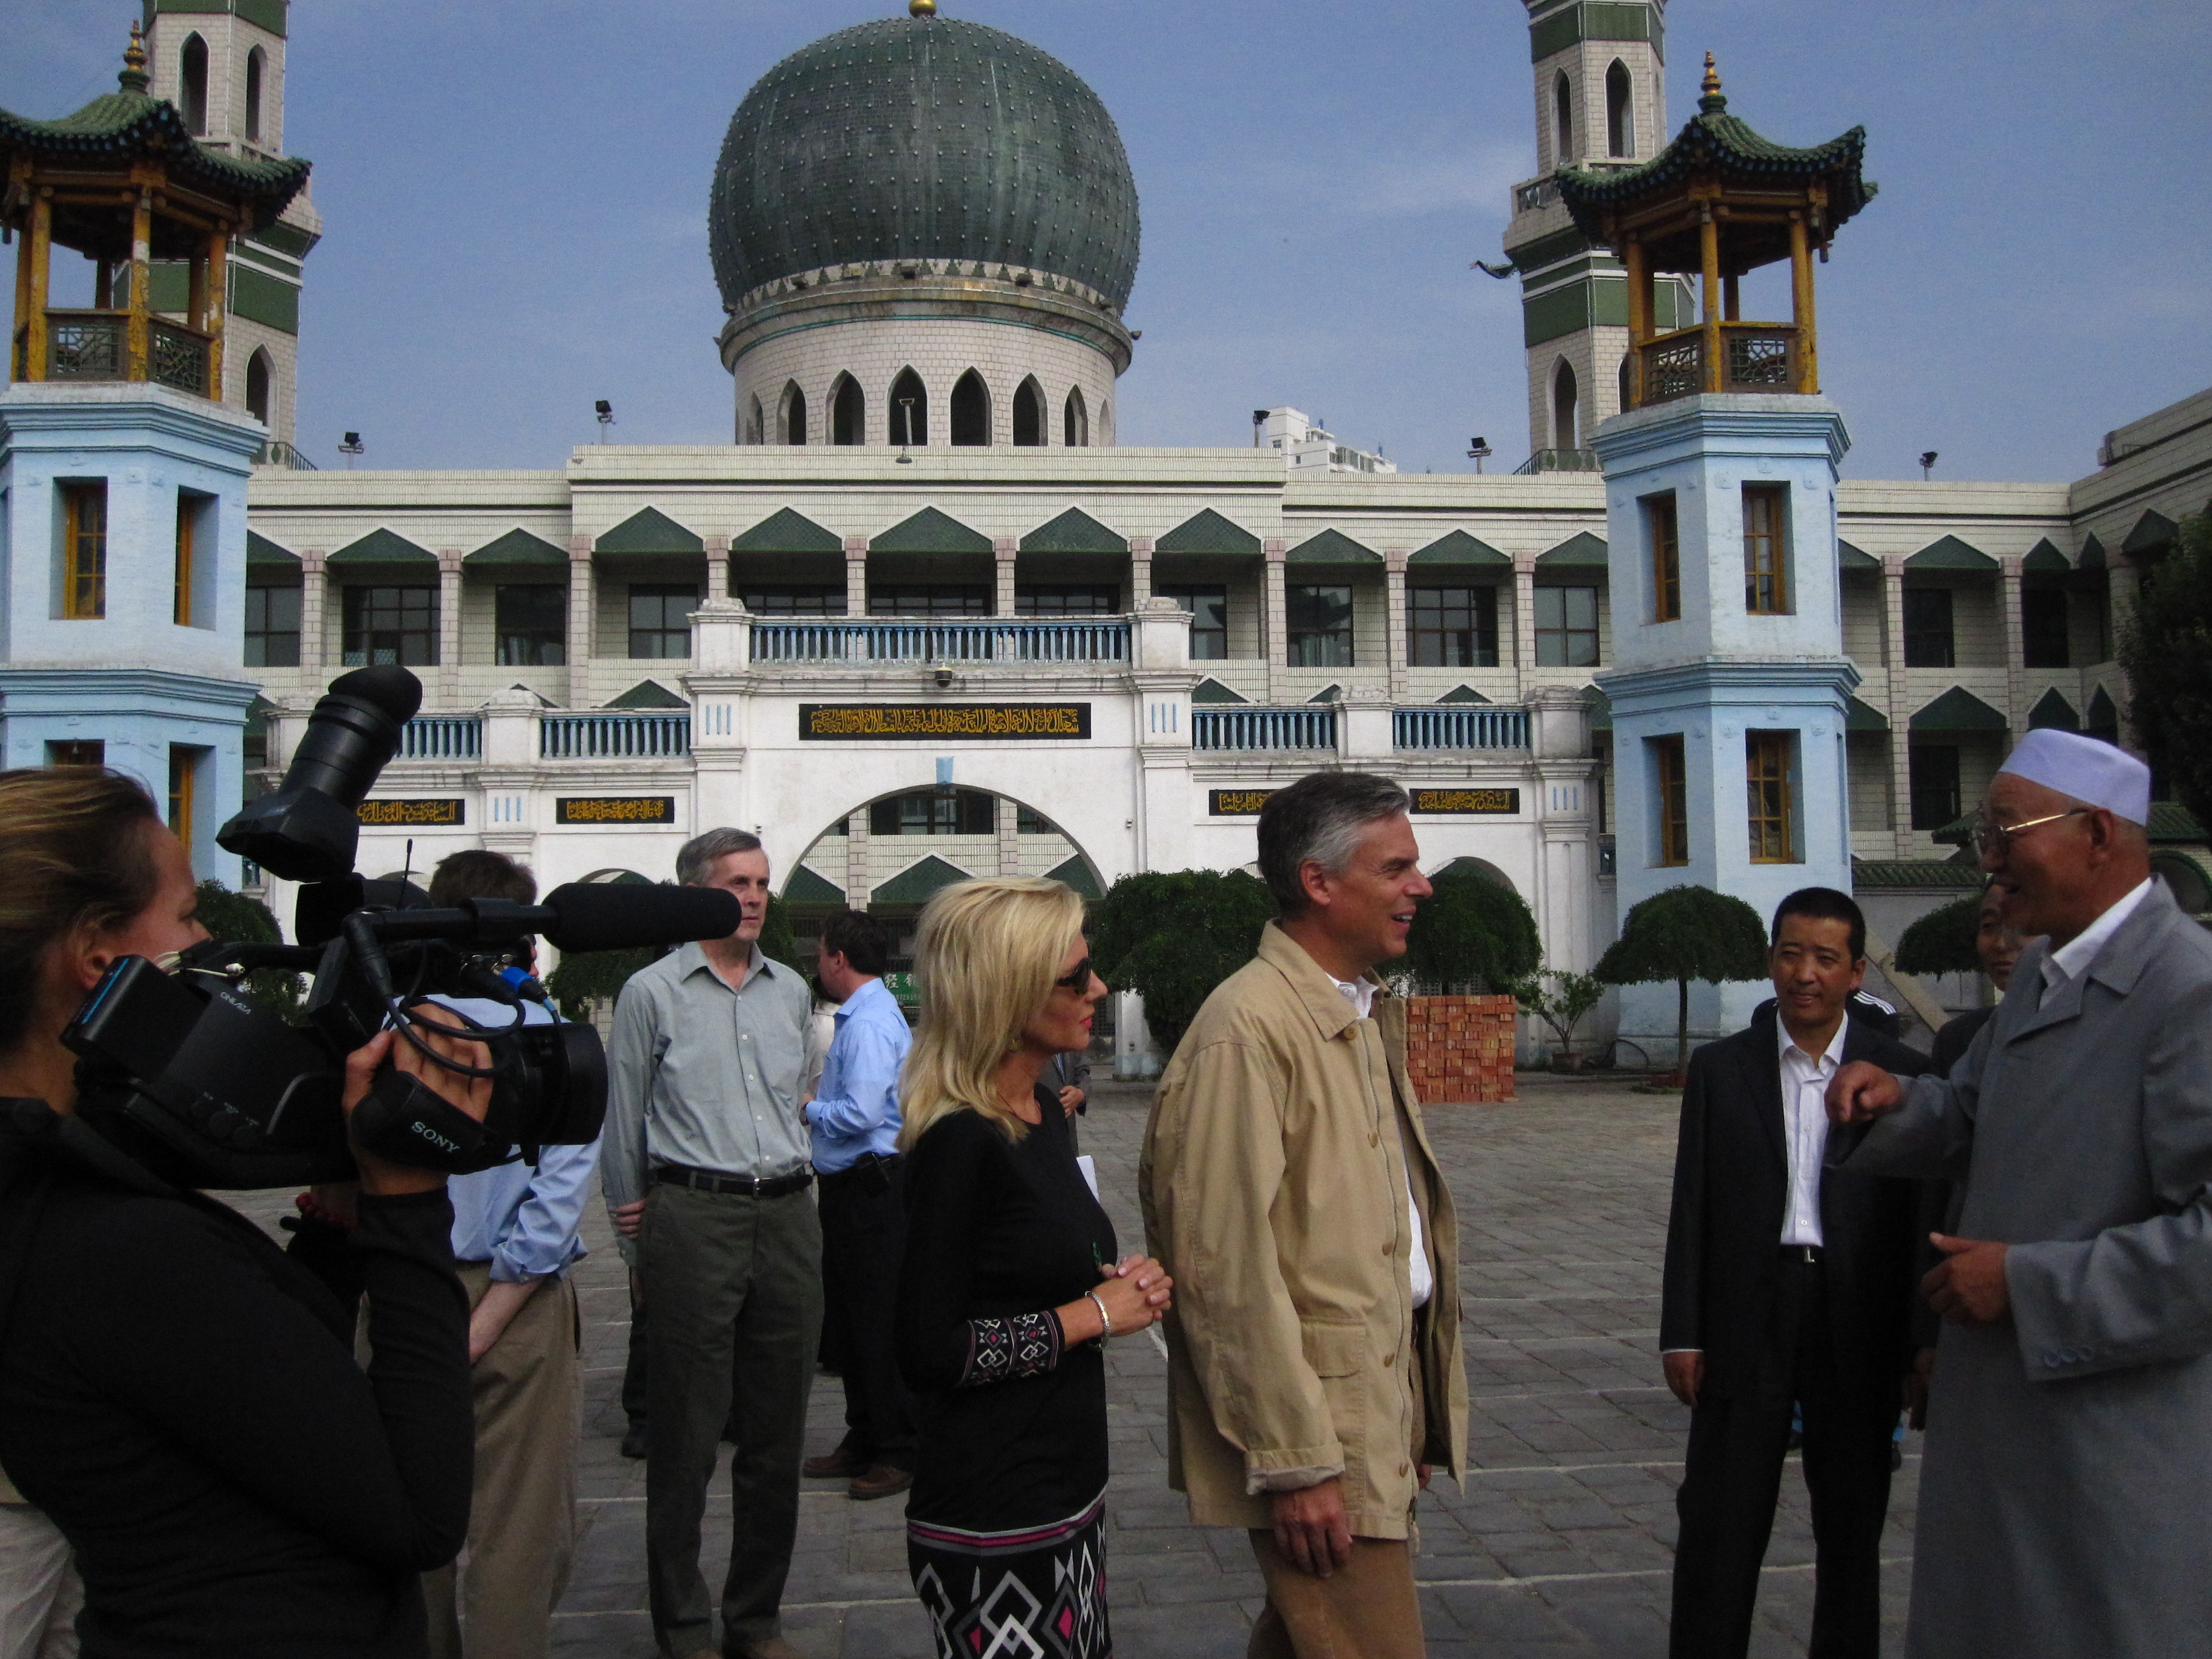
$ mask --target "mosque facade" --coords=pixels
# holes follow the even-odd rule
[[[1646,164],[1666,147],[1663,1],[1528,0],[1539,170],[1516,187],[1501,275],[1522,283],[1531,457],[1518,473],[1431,475],[1295,465],[1276,447],[1154,450],[1117,444],[1117,380],[1139,346],[1124,318],[1141,248],[1138,195],[1111,114],[1074,72],[1022,40],[916,3],[912,14],[839,31],[770,69],[735,112],[714,174],[708,214],[733,403],[727,444],[586,447],[538,471],[313,471],[267,453],[246,490],[240,677],[259,687],[244,763],[274,778],[323,685],[349,665],[397,660],[424,679],[426,704],[364,814],[363,870],[421,872],[453,849],[488,845],[527,860],[543,882],[666,876],[684,839],[721,823],[757,829],[799,916],[863,905],[896,919],[964,876],[1051,872],[1091,893],[1135,871],[1246,865],[1265,793],[1320,766],[1372,768],[1407,784],[1428,867],[1471,861],[1528,901],[1553,967],[1586,969],[1617,930],[1620,792],[1604,673],[1614,665],[1620,558],[1592,435],[1629,400],[1628,271],[1575,228],[1558,178]],[[1835,487],[1834,615],[1856,683],[1844,708],[1838,848],[1883,930],[1972,885],[1941,832],[1968,808],[2016,732],[2054,723],[2124,738],[2112,641],[2139,568],[2212,494],[2212,392],[2112,434],[2099,472],[2075,484],[1844,481]],[[1692,284],[1652,281],[1647,326],[1691,322]],[[283,17],[275,0],[204,0],[237,28]],[[1122,1020],[1126,1067],[1145,1069],[1140,1021]]]

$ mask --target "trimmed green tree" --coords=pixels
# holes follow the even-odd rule
[[[270,944],[282,943],[282,933],[275,917],[265,905],[246,895],[234,892],[212,878],[197,884],[196,902],[198,918],[211,937],[221,941]],[[290,1020],[297,1015],[304,1001],[301,975],[285,969],[267,967],[246,975],[241,988],[255,1005]]]
[[[1559,1042],[1559,1057],[1563,1065],[1572,1065],[1574,1033],[1580,1021],[1601,1001],[1607,985],[1595,975],[1553,970],[1537,973],[1510,988],[1519,1003],[1550,1029]]]
[[[591,1020],[596,1005],[612,1002],[632,975],[657,959],[659,952],[651,946],[622,950],[566,953],[545,982],[563,1018],[574,1023]]]
[[[2133,618],[2122,631],[2117,654],[2132,684],[2129,711],[2136,735],[2175,798],[2200,823],[2212,828],[2212,514],[2199,514],[2183,522],[2179,544],[2163,559],[2143,569]]]
[[[1659,891],[1631,908],[1620,936],[1595,969],[1595,977],[1609,985],[1626,985],[1674,981],[1678,990],[1678,1022],[1675,1076],[1681,1077],[1686,1067],[1689,984],[1694,981],[1717,984],[1759,980],[1768,975],[1765,927],[1755,910],[1740,898],[1692,884]]]
[[[1254,957],[1261,929],[1276,909],[1262,882],[1244,872],[1140,872],[1120,879],[1089,907],[1088,939],[1098,973],[1114,990],[1138,992],[1144,999],[1146,1018],[1158,1041],[1171,1050],[1213,989]]]
[[[1911,924],[1899,939],[1893,963],[1902,972],[1915,975],[1978,974],[1983,969],[1977,946],[1982,896],[1978,891],[1937,908]]]
[[[1508,988],[1534,973],[1541,961],[1541,944],[1534,919],[1528,905],[1510,886],[1472,869],[1449,868],[1433,878],[1434,894],[1416,910],[1402,966],[1418,978],[1445,988],[1467,987],[1478,994]]]

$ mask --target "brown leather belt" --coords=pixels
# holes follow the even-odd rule
[[[650,1178],[654,1183],[671,1184],[720,1195],[738,1195],[766,1199],[784,1196],[804,1190],[814,1181],[814,1171],[808,1166],[783,1176],[764,1178],[723,1174],[673,1164],[661,1164],[653,1167]]]

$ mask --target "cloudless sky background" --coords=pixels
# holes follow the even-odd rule
[[[711,343],[723,319],[705,247],[708,184],[732,109],[775,61],[832,29],[903,12],[900,0],[301,0],[292,8],[285,147],[309,158],[326,236],[307,265],[298,442],[325,467],[343,428],[362,431],[373,467],[555,466],[594,434],[592,399],[614,402],[617,442],[726,442],[732,432],[731,385]],[[2207,283],[2212,7],[2199,0],[1673,0],[1668,19],[1669,128],[1693,114],[1703,52],[1717,52],[1733,111],[1778,143],[1812,144],[1863,123],[1880,198],[1842,232],[1820,280],[1822,378],[1852,428],[1856,477],[1916,477],[1918,452],[1940,451],[1939,477],[2066,480],[2090,471],[2101,434],[2212,382],[2212,285]],[[1410,470],[1466,471],[1468,437],[1481,433],[1510,467],[1528,447],[1517,286],[1468,269],[1499,254],[1510,185],[1534,170],[1534,98],[1524,8],[1514,0],[945,0],[945,13],[1014,31],[1061,58],[1094,86],[1120,124],[1142,198],[1145,249],[1127,321],[1145,335],[1121,392],[1120,437],[1133,445],[1242,445],[1255,407],[1290,402]],[[127,0],[0,0],[0,107],[52,118],[111,88],[132,10]]]

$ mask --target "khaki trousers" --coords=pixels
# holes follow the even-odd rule
[[[472,1371],[476,1442],[471,1516],[465,1561],[423,1575],[432,1659],[546,1659],[553,1613],[566,1588],[574,1555],[575,1467],[580,1423],[579,1323],[574,1284],[566,1276],[542,1282]],[[489,1263],[460,1263],[458,1270],[473,1307],[489,1288]]]
[[[1423,1659],[1425,1648],[1408,1542],[1355,1537],[1351,1561],[1326,1580],[1302,1571],[1280,1553],[1272,1531],[1254,1529],[1249,1535],[1266,1583],[1268,1600],[1249,1638],[1247,1659]]]

